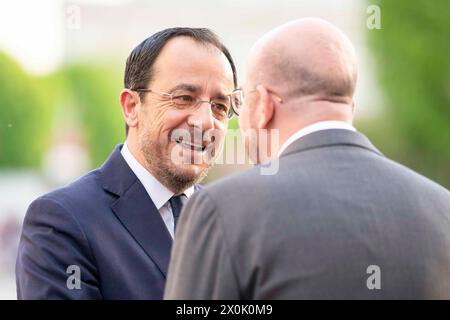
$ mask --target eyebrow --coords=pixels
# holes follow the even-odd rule
[[[181,83],[172,88],[170,90],[168,93],[173,93],[174,91],[181,90],[185,90],[194,93],[196,93],[200,91],[200,88],[197,86],[192,84],[186,83]],[[214,99],[226,100],[228,97],[228,95],[224,93],[220,92],[216,93],[213,98]]]
[[[171,93],[177,90],[186,90],[192,92],[196,93],[195,92],[199,91],[199,87],[195,85],[186,83],[181,83],[170,89],[172,90],[168,91]]]
[[[215,99],[225,100],[227,99],[227,95],[222,93],[219,93],[215,95],[214,98]]]

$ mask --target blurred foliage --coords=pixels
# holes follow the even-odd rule
[[[41,79],[29,76],[19,65],[5,54],[0,53],[0,163],[0,167],[39,167],[41,159],[45,151],[50,139],[50,133],[53,110],[51,91],[44,90],[47,83],[45,78]]]
[[[46,150],[50,147],[55,111],[66,108],[73,108],[80,118],[83,134],[88,146],[92,166],[97,166],[104,162],[116,144],[125,140],[124,127],[118,98],[121,87],[120,75],[104,65],[87,63],[66,66],[45,77],[32,77],[20,68],[18,64],[4,54],[0,54],[0,121],[0,167],[29,168],[38,168]],[[66,119],[63,123],[71,121]],[[73,113],[69,112],[67,116]]]
[[[120,111],[119,94],[122,88],[118,74],[104,66],[85,64],[78,64],[66,67],[61,72],[65,79],[73,105],[81,116],[81,120],[91,156],[92,164],[95,167],[101,165],[112,151],[115,145],[125,140],[125,135],[124,122]]]
[[[377,75],[385,96],[385,111],[382,118],[366,131],[375,143],[379,145],[384,153],[430,178],[439,182],[448,188],[450,184],[450,43],[449,39],[450,27],[450,2],[446,0],[424,1],[401,1],[380,0],[369,2],[379,6],[381,10],[381,29],[368,30],[369,43],[375,58]]]
[[[235,130],[239,129],[239,126],[238,119],[235,115],[230,121],[229,119],[228,125],[228,129],[232,129]]]

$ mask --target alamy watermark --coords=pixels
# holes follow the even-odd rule
[[[377,265],[371,265],[367,267],[366,272],[366,273],[371,275],[366,279],[366,285],[369,290],[376,290],[374,289],[380,290],[381,288],[381,270],[379,266]]]
[[[81,28],[81,10],[80,6],[71,4],[73,5],[68,5],[66,9],[66,26],[67,28],[72,30],[76,30]]]
[[[69,275],[66,281],[66,285],[69,290],[80,290],[81,288],[81,270],[79,266],[77,265],[69,265],[67,269],[66,268],[66,273],[69,274]]]
[[[199,164],[206,163],[239,165],[248,164],[259,164],[260,173],[263,175],[272,175],[277,173],[279,168],[279,161],[276,153],[279,149],[280,145],[280,137],[278,128],[269,130],[265,129],[254,130],[250,129],[243,132],[241,130],[231,129],[227,131],[226,136],[220,130],[207,130],[203,132],[200,127],[193,130],[183,129],[176,129],[171,132],[170,140],[177,143],[180,147],[172,148],[171,155],[171,161],[175,164]]]
[[[368,16],[366,20],[366,25],[369,30],[373,30],[377,29],[378,30],[382,28],[381,25],[381,10],[379,6],[377,5],[369,5],[366,10],[366,12]]]

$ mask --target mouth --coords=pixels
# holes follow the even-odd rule
[[[174,141],[182,147],[186,149],[193,150],[191,151],[203,152],[208,149],[209,149],[213,146],[213,142],[202,144],[204,145],[200,144],[193,143],[190,141],[183,140],[182,138],[179,139]]]

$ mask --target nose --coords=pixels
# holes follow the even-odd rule
[[[201,101],[195,110],[194,109],[188,119],[188,124],[193,127],[200,128],[204,132],[207,130],[214,128],[214,118],[211,109],[211,104],[207,101]]]

